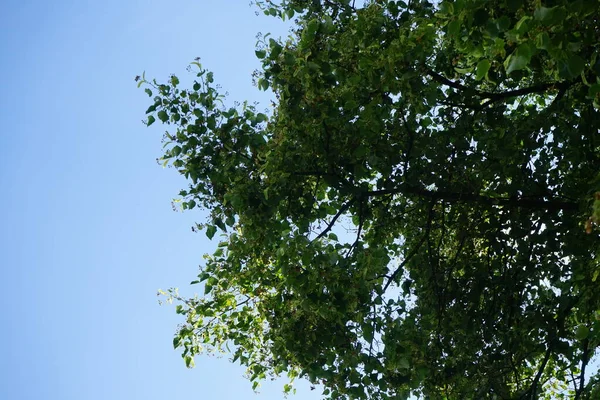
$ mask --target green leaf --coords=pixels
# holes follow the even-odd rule
[[[266,51],[264,50],[256,50],[255,53],[257,57],[257,58],[261,59],[265,58],[266,54]]]
[[[575,334],[575,338],[578,340],[584,340],[588,337],[590,333],[590,329],[587,326],[583,325],[579,325],[576,330]]]
[[[281,52],[282,51],[282,47],[276,40],[272,39],[269,40],[270,49],[270,53],[269,58],[272,60],[276,60]]]
[[[184,358],[185,362],[187,368],[194,368],[195,365],[193,357],[189,356],[185,356]]]
[[[600,83],[596,83],[596,84],[591,85],[588,90],[588,96],[591,98],[595,98],[600,92]]]
[[[232,216],[228,216],[230,217],[227,217],[225,222],[228,226],[233,227],[235,223],[235,218]]]
[[[158,118],[164,123],[168,121],[169,118],[167,112],[163,110],[162,110],[157,113]]]
[[[147,93],[150,98],[152,96],[152,92],[149,88],[145,88],[145,93]]]
[[[559,63],[559,74],[561,78],[568,79],[573,79],[579,76],[583,70],[585,66],[585,61],[578,55],[575,54],[568,56],[568,58],[560,60]]]
[[[227,229],[221,218],[215,218],[214,220],[213,218],[213,223],[223,231],[226,232],[227,230]]]
[[[258,82],[258,88],[264,91],[266,91],[269,87],[269,83],[267,79],[261,78]]]
[[[481,80],[485,77],[489,70],[491,65],[490,61],[485,59],[478,62],[476,69],[476,75],[475,79],[477,80]]]
[[[285,54],[284,52],[284,63],[289,66],[295,64],[296,59],[294,55],[290,52],[286,52]]]
[[[181,342],[181,337],[179,336],[175,336],[173,340],[173,348],[176,349],[180,346]]]
[[[202,272],[199,276],[198,274],[199,281],[202,282],[209,278],[210,276],[210,274],[206,272]]]
[[[306,29],[307,34],[311,36],[312,38],[315,35],[319,27],[320,23],[315,17],[308,22]]]
[[[519,45],[515,51],[506,59],[504,64],[507,74],[510,74],[512,72],[526,68],[530,61],[532,56],[532,48],[526,43],[522,43],[524,44]]]
[[[515,29],[519,34],[523,34],[527,32],[529,28],[527,22],[532,18],[529,16],[523,16],[515,25]]]
[[[448,25],[448,34],[452,36],[456,37],[459,35],[461,27],[461,21],[459,20],[452,20]]]
[[[455,71],[461,74],[467,74],[472,72],[473,71],[473,67],[469,67],[465,68],[455,68]]]
[[[368,322],[364,325],[363,326],[363,336],[366,342],[369,343],[373,340],[374,336],[373,326],[369,323]]]
[[[211,282],[210,278],[205,284],[204,289],[204,295],[207,295],[212,291],[213,285]]]
[[[148,126],[152,125],[155,121],[155,117],[151,115],[150,115],[147,120],[146,125]]]
[[[453,6],[452,2],[448,1],[444,1],[440,3],[439,8],[440,13],[448,15],[451,14],[453,14],[454,10],[454,6]]]
[[[211,239],[215,236],[217,229],[217,227],[213,225],[208,225],[206,231],[206,236],[210,239]]]
[[[551,43],[550,38],[547,32],[542,32],[536,36],[536,46],[538,49],[542,49],[547,50],[551,47]]]
[[[539,21],[548,26],[553,25],[560,23],[565,19],[566,15],[566,10],[562,7],[557,6],[549,8],[545,7],[541,7],[537,8],[534,12],[534,18]]]

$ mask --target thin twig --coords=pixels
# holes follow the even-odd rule
[[[395,279],[399,273],[403,270],[404,267],[412,258],[418,251],[428,237],[429,237],[433,215],[433,208],[436,202],[435,200],[431,202],[429,211],[429,215],[425,232],[418,243],[404,259],[402,263],[398,267],[392,274],[385,285],[383,289],[382,293],[385,292],[390,285]]]
[[[340,209],[332,219],[329,223],[326,229],[323,230],[313,241],[313,242],[318,240],[325,236],[333,227],[338,218],[345,212],[348,210],[355,200],[355,198],[353,198],[347,202]]]

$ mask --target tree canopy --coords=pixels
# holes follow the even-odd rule
[[[266,112],[248,102],[229,105],[212,76],[197,60],[190,65],[194,82],[185,88],[176,75],[163,82],[138,77],[151,99],[145,124],[152,125],[157,119],[166,124],[164,160],[187,178],[190,185],[178,194],[182,209],[207,209],[209,218],[196,228],[220,240],[214,254],[206,256],[197,279],[204,294],[188,299],[171,290],[183,320],[173,341],[190,367],[201,352],[229,351],[234,361],[246,366],[254,385],[268,376],[285,374],[319,383],[327,399],[405,399],[412,395],[433,399],[600,399],[600,376],[592,360],[600,344],[600,243],[597,227],[600,217],[600,2],[596,0],[475,0],[433,1],[267,0],[256,4],[265,14],[294,22],[288,38],[262,37],[255,51],[263,66],[255,75],[257,89],[273,91],[276,100]]]

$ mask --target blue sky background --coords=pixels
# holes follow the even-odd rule
[[[129,399],[199,398],[206,399],[282,399],[281,384],[265,384],[259,396],[254,394],[240,367],[232,366],[226,358],[199,358],[195,369],[187,370],[178,352],[172,350],[171,341],[179,319],[172,306],[157,305],[156,289],[177,286],[189,292],[188,284],[195,276],[203,255],[215,246],[202,234],[191,233],[192,222],[204,220],[200,212],[174,213],[169,202],[185,184],[173,170],[160,168],[154,161],[161,153],[161,125],[146,128],[141,122],[150,99],[135,85],[134,76],[145,70],[147,76],[164,80],[173,72],[185,78],[187,65],[197,55],[234,100],[258,100],[267,107],[269,97],[251,86],[251,73],[259,64],[253,52],[258,31],[285,34],[286,27],[273,18],[255,15],[247,0],[210,1],[204,0],[159,1],[155,0],[55,1],[3,0],[0,4],[0,122],[0,191],[0,276],[1,288],[0,337],[0,399],[20,400]],[[296,399],[318,399],[320,393],[300,384]]]
[[[145,70],[147,77],[163,80],[175,72],[185,82],[187,65],[197,55],[229,94],[229,100],[255,100],[267,107],[268,96],[251,85],[251,72],[260,65],[253,54],[258,31],[284,35],[287,27],[275,19],[255,15],[247,0],[210,1],[206,0],[154,0],[54,1],[4,0],[0,2],[0,279],[0,399],[20,400],[141,399],[187,398],[210,399],[281,399],[281,383],[266,383],[258,396],[252,392],[250,383],[242,377],[243,369],[215,357],[197,358],[195,370],[187,370],[178,352],[170,344],[179,319],[172,306],[157,306],[156,289],[176,286],[189,293],[203,255],[215,246],[202,234],[191,233],[192,222],[204,220],[200,212],[174,213],[169,202],[186,183],[173,170],[160,168],[154,159],[161,155],[161,125],[146,128],[141,122],[150,100],[132,79]],[[301,383],[296,400],[318,399],[320,394]]]

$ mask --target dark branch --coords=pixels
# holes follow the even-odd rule
[[[585,339],[583,343],[583,349],[579,379],[579,387],[576,391],[575,395],[574,400],[578,400],[582,395],[584,391],[585,387],[585,375],[586,367],[589,361],[589,339]]]
[[[402,271],[405,266],[419,250],[425,241],[429,237],[433,215],[433,208],[436,202],[432,200],[429,211],[428,219],[425,231],[423,235],[415,247],[413,247],[410,253],[405,257],[403,261],[398,267],[392,274],[389,278],[383,289],[382,293],[384,293],[390,285],[396,278],[398,274]]]
[[[479,91],[448,79],[427,67],[426,68],[426,72],[436,81],[440,83],[463,92],[466,92],[484,99],[490,99],[482,105],[487,105],[493,102],[533,93],[539,93],[544,92],[549,89],[554,89],[558,88],[562,94],[570,84],[566,82],[557,82],[542,84],[524,88],[503,92],[496,93],[492,92]]]
[[[369,197],[393,194],[397,194],[414,195],[435,200],[443,200],[449,202],[464,202],[479,203],[487,205],[492,205],[547,210],[551,211],[568,210],[578,210],[579,206],[577,202],[557,200],[547,200],[536,198],[528,198],[515,196],[500,198],[491,197],[475,193],[463,192],[437,191],[406,185],[404,185],[398,188],[365,192],[365,195]]]
[[[548,343],[548,345],[544,358],[536,375],[529,390],[530,396],[532,400],[536,399],[537,386],[539,382],[545,368],[549,360],[552,350],[551,343]]]
[[[329,223],[326,229],[325,229],[312,241],[316,241],[320,239],[326,235],[333,227],[338,218],[344,213],[348,210],[355,200],[355,198],[352,198],[352,199],[345,203],[336,214]]]

